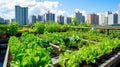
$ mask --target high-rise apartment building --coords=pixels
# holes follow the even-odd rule
[[[100,25],[108,25],[108,15],[113,13],[111,12],[107,11],[109,12],[102,13],[100,17]]]
[[[30,16],[29,21],[30,24],[32,24],[36,22],[36,17],[37,16],[34,15]]]
[[[83,16],[83,22],[85,22],[85,16]]]
[[[7,24],[11,21],[7,19],[3,22],[5,22]]]
[[[78,21],[79,22],[77,23],[84,22],[85,19],[83,15],[81,14],[83,13],[77,12],[75,14],[75,19],[76,17]]]
[[[28,24],[28,7],[25,7],[15,6],[15,18],[17,23],[24,25],[24,24]]]
[[[120,24],[120,4],[119,2],[118,9],[118,24]]]
[[[51,21],[55,21],[55,14],[51,13],[48,11],[48,13],[44,14],[44,21],[47,22]]]
[[[99,23],[99,16],[95,14],[88,14],[87,17],[87,21],[88,23],[98,25]]]
[[[57,17],[57,22],[61,24],[64,24],[64,16],[61,15]]]
[[[43,21],[43,16],[42,15],[38,15],[37,21],[38,20],[39,21]]]
[[[4,22],[4,18],[0,17],[0,22]]]
[[[67,16],[66,21],[68,24],[72,22],[72,21],[71,17],[68,17]]]
[[[15,22],[15,19],[11,19],[10,23],[11,22]]]
[[[114,25],[118,24],[118,14],[114,13],[116,14],[109,14],[108,17],[108,25],[109,25],[116,24]]]

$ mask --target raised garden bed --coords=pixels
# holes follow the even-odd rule
[[[109,54],[108,55],[104,55],[101,58],[96,60],[96,63],[93,64],[93,63],[87,64],[83,61],[83,63],[82,64],[80,64],[80,67],[114,67],[118,65],[118,62],[120,62],[120,48],[117,48],[115,49]],[[6,55],[4,60],[4,67],[6,67],[6,62],[7,62],[7,60],[6,59],[9,58],[8,61],[12,60],[10,58],[11,57],[10,54],[8,54],[9,51],[8,50],[9,50],[9,48],[7,49]],[[52,58],[53,65],[54,67],[60,67],[58,63],[58,56],[57,57]],[[11,67],[9,65],[7,67]],[[8,55],[9,55],[9,56]],[[9,62],[8,63],[9,63]]]
[[[83,63],[79,65],[82,67],[113,67],[117,66],[118,63],[116,62],[120,62],[120,48],[118,48],[114,49],[110,54],[103,55],[102,58],[101,56],[99,60],[98,58],[94,64],[93,63],[87,64],[87,63],[83,61]]]
[[[88,65],[85,61],[82,61],[82,64],[79,65],[80,67],[119,67],[118,65],[120,65],[120,48],[117,48],[115,49],[109,54],[108,55],[103,55],[102,57],[100,57],[100,59],[97,59],[95,63],[89,63]],[[53,60],[53,65],[54,67],[60,67],[59,63],[58,62],[59,61],[59,58],[58,57],[55,57],[51,59]],[[67,59],[67,58],[66,58]],[[67,61],[67,60],[66,61]]]
[[[65,59],[66,61],[70,61],[69,60],[77,62],[79,65],[79,66],[74,66],[77,67],[81,66],[82,67],[106,67],[108,65],[109,65],[108,67],[109,67],[114,64],[114,66],[118,65],[116,64],[115,63],[119,61],[119,60],[114,60],[108,62],[110,63],[106,63],[110,58],[114,57],[116,59],[115,56],[119,57],[120,56],[116,54],[120,51],[120,49],[115,47],[119,47],[120,41],[119,43],[119,39],[110,39],[106,37],[103,36],[104,39],[102,41],[98,42],[87,39],[83,39],[79,38],[79,35],[74,34],[76,35],[71,36],[71,34],[67,36],[65,32],[65,34],[63,33],[59,33],[61,34],[56,33],[52,35],[51,33],[47,33],[48,35],[48,36],[43,34],[40,34],[41,36],[38,35],[37,36],[33,34],[26,34],[19,38],[15,37],[10,41],[8,42],[12,42],[10,44],[11,48],[17,47],[16,48],[21,48],[21,49],[23,48],[24,51],[21,53],[20,54],[24,53],[26,55],[27,53],[27,56],[31,55],[33,52],[33,55],[35,50],[35,53],[38,53],[39,50],[36,49],[40,49],[38,48],[47,50],[44,52],[45,51],[41,51],[44,53],[42,54],[47,53],[47,55],[50,59],[51,57],[52,62],[54,67],[60,67],[59,65],[59,61],[58,59],[60,58],[61,54],[64,54],[63,57],[64,56],[67,54],[67,55],[68,56],[64,58],[68,58],[70,59]],[[47,51],[48,47],[52,48],[52,50],[53,48],[55,53],[52,53],[52,54],[48,52],[45,52]],[[9,56],[10,54],[8,61],[9,61],[8,64],[12,59],[12,55],[10,52]],[[61,45],[64,46],[65,46],[65,50],[62,51],[61,49]],[[20,52],[16,49],[15,50],[13,49],[14,52],[11,53],[18,52],[18,53]],[[78,45],[75,45],[79,43],[81,47],[78,47]],[[82,62],[80,62],[75,61],[76,60],[77,60],[77,59],[81,61]],[[67,66],[68,67],[66,63],[67,62],[63,63],[66,65],[65,67]],[[74,60],[70,57],[73,57],[74,55]],[[26,58],[26,56],[24,57],[20,57],[22,58]],[[17,62],[17,61],[13,59],[13,61]],[[68,52],[68,55],[67,53],[65,54],[63,53]],[[22,61],[20,60],[21,64],[23,60]],[[57,39],[54,41],[52,40]],[[80,58],[81,56],[82,60]],[[110,51],[113,50],[112,52]],[[28,53],[31,52],[30,54]],[[39,57],[41,58],[40,55]],[[89,58],[91,59],[86,59]],[[41,61],[40,58],[39,60]],[[44,35],[44,36],[42,36],[42,35]],[[20,47],[22,46],[22,48]],[[84,57],[85,55],[85,59]],[[19,57],[18,59],[20,59]],[[39,63],[38,61],[37,63]],[[71,64],[70,62],[69,64]],[[7,65],[9,66],[11,65]],[[45,37],[44,37],[45,36],[47,36]],[[80,42],[81,41],[83,42]],[[55,43],[57,44],[54,44]],[[78,48],[75,48],[76,47]],[[51,50],[50,51],[51,53]],[[73,63],[74,65],[74,62]],[[28,64],[29,66],[29,63]]]

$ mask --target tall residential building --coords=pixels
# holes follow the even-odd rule
[[[99,16],[95,14],[88,14],[87,17],[87,21],[88,23],[98,25],[99,23]]]
[[[108,25],[115,24],[115,25],[118,24],[118,14],[114,13],[116,14],[109,14],[108,17]]]
[[[15,19],[11,19],[11,22],[15,22]]]
[[[43,16],[42,15],[38,15],[37,21],[38,20],[39,21],[43,21]]]
[[[85,22],[85,16],[83,16],[83,22]]]
[[[68,17],[67,16],[66,21],[68,24],[72,22],[72,21],[71,17]]]
[[[30,16],[29,21],[30,24],[32,24],[36,22],[36,17],[37,16],[34,15]]]
[[[0,22],[4,22],[4,18],[1,18],[0,16]]]
[[[108,25],[108,15],[113,13],[111,12],[107,11],[109,12],[102,13],[100,17],[101,17],[100,20],[100,22],[101,20],[100,25]]]
[[[51,21],[55,21],[55,14],[51,13],[48,11],[48,13],[44,14],[44,21],[47,22]]]
[[[7,19],[8,20],[5,20],[6,25],[7,24],[11,21]]]
[[[24,24],[28,24],[28,7],[25,7],[15,6],[15,18],[17,23],[24,25]]]
[[[85,21],[85,17],[81,14],[83,13],[77,12],[75,14],[75,18],[77,18],[78,22],[78,23],[83,22]]]
[[[118,24],[120,24],[120,4],[119,2],[118,11]]]
[[[57,17],[57,22],[61,24],[64,24],[64,16],[61,15]]]

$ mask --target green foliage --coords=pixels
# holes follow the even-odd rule
[[[106,54],[108,54],[112,52],[112,50],[118,47],[120,47],[120,40],[116,38],[117,39],[110,39],[108,38],[103,40],[105,40],[105,43],[104,41],[99,43],[97,43],[94,45],[92,45],[92,44],[88,46],[84,46],[77,51],[71,51],[73,52],[68,51],[70,52],[66,51],[62,56],[62,53],[59,57],[59,64],[64,67],[65,67],[66,64],[68,67],[74,65],[77,67],[79,67],[79,65],[83,62],[81,61],[86,61],[87,64],[91,63],[95,63],[96,61],[96,59],[98,59],[102,56]]]
[[[14,37],[16,36],[12,36],[9,41],[10,50],[12,53],[13,59],[10,65],[12,67],[16,66],[17,67],[49,67],[50,64],[52,64],[52,61],[49,54],[53,53],[55,52],[53,48],[48,44],[51,43],[52,43],[59,46],[60,48],[60,50],[65,51],[64,53],[60,54],[59,59],[59,64],[63,67],[79,67],[79,66],[84,60],[87,64],[91,63],[95,63],[96,61],[96,59],[98,59],[102,56],[106,54],[108,54],[112,52],[112,50],[118,47],[120,48],[120,40],[118,35],[119,33],[119,31],[111,31],[110,37],[106,37],[106,35],[102,34],[101,35],[99,30],[89,30],[89,29],[86,31],[79,31],[71,30],[73,31],[68,31],[68,25],[64,25],[62,26],[56,23],[51,23],[53,24],[47,24],[45,25],[45,29],[43,34],[38,34],[36,35],[27,33],[23,33],[21,37],[19,38]],[[40,29],[44,30],[43,29],[44,25],[42,28],[41,26],[42,24],[38,25],[40,24],[36,23],[39,31],[41,31]],[[85,27],[89,27],[89,25],[81,23],[81,25],[79,26]],[[71,48],[75,48],[75,50],[70,50]],[[62,28],[62,32],[61,32],[57,32],[61,30]],[[88,42],[86,41],[83,40],[88,40]],[[63,32],[64,31],[66,31],[67,32]],[[115,33],[118,32],[118,34]],[[91,42],[92,40],[92,44]],[[96,43],[93,43],[94,42]]]
[[[50,52],[52,52],[52,50],[49,46],[48,50],[49,49],[48,51],[46,48],[42,48],[40,47],[42,46],[38,45],[42,43],[39,43],[39,39],[35,36],[32,34],[25,33],[21,35],[23,36],[19,39],[14,36],[12,36],[9,40],[10,51],[12,52],[13,59],[10,64],[11,67],[16,67],[14,66],[19,67],[48,67],[51,63],[52,65],[52,61],[49,55]]]
[[[7,25],[5,24],[0,24],[0,36],[2,34],[6,34],[7,30]]]
[[[66,51],[62,56],[62,53],[59,57],[59,64],[63,67],[79,67],[79,64],[83,62],[81,60],[83,59],[79,56],[80,54],[76,52],[78,51],[72,52],[74,51]]]
[[[54,49],[50,46],[51,47],[47,47],[47,51],[51,53],[54,53]]]
[[[57,33],[45,33],[42,35],[40,35],[41,40],[43,40],[49,43],[51,42],[52,43],[56,45],[59,45],[60,46],[60,50],[61,50],[65,51],[67,48],[71,48],[75,47],[78,48],[82,46],[83,46],[83,42],[80,38],[80,37],[76,35],[72,35],[76,33],[72,32],[59,32],[61,33],[55,32]]]
[[[112,38],[119,38],[120,40],[120,36],[119,33],[120,35],[120,30],[110,30],[110,32],[109,37]]]
[[[58,23],[54,23],[52,24],[46,24],[45,28],[46,26],[45,31],[52,33],[55,32],[58,32],[60,28],[60,25]]]
[[[55,22],[51,20],[52,21],[48,21],[44,23],[46,24],[53,24],[58,22]]]
[[[43,22],[37,22],[35,23],[34,24],[34,29],[38,32],[36,33],[43,34],[44,33],[45,25]]]
[[[72,24],[73,26],[77,26],[78,24],[78,19],[76,18],[72,18]]]
[[[67,24],[63,24],[65,25],[62,25],[60,30],[61,32],[65,32],[69,30],[69,25]]]
[[[7,29],[8,34],[12,35],[16,35],[18,31],[18,24],[16,22],[12,22],[8,24]]]
[[[84,27],[90,27],[92,25],[86,22],[81,22],[79,25],[79,26]]]
[[[7,24],[4,22],[0,22],[0,26],[2,24]]]
[[[2,35],[2,30],[0,28],[0,35]]]

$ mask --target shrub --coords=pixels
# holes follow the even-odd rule
[[[86,22],[81,22],[79,25],[79,26],[84,27],[90,27],[91,24]]]
[[[65,24],[61,26],[61,31],[63,32],[67,32],[65,31],[69,30],[69,25],[67,24]]]
[[[12,22],[8,24],[7,29],[7,33],[11,35],[16,35],[18,31],[18,24],[16,22]]]
[[[34,25],[34,31],[35,29],[37,33],[42,34],[44,33],[45,25],[43,22],[36,22]]]
[[[1,24],[0,27],[0,34],[2,34],[7,31],[7,25],[5,24]]]
[[[45,30],[45,31],[53,33],[54,32],[58,32],[60,28],[60,25],[58,23],[55,23],[51,24],[47,24]]]

